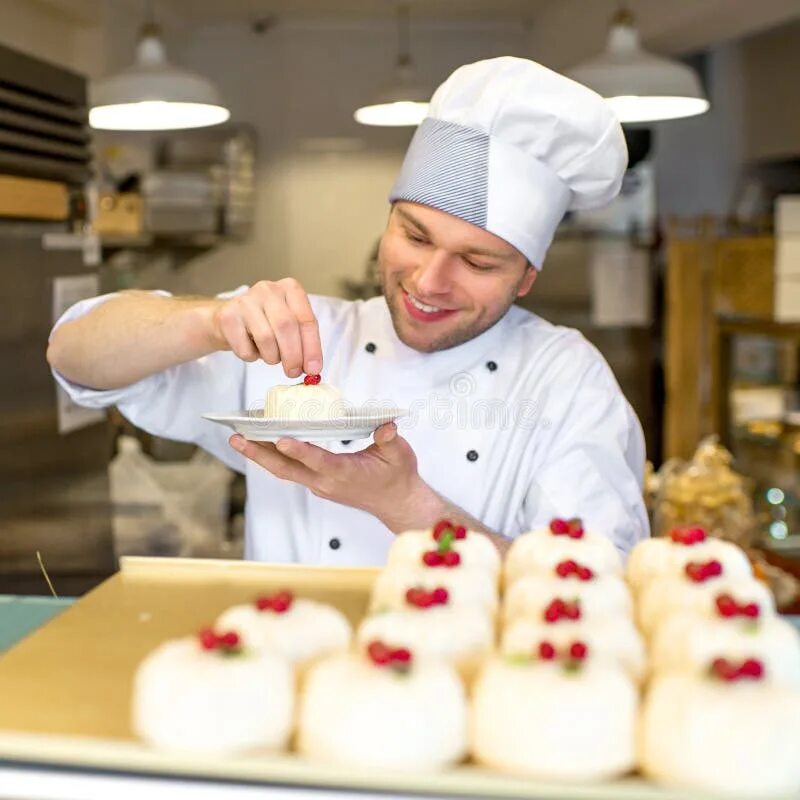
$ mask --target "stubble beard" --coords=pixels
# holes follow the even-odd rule
[[[402,306],[404,291],[398,278],[390,275],[387,281],[384,270],[380,267],[379,271],[381,288],[385,297],[394,329],[399,339],[407,346],[420,352],[431,353],[453,348],[472,340],[488,330],[503,318],[517,297],[518,285],[513,286],[496,313],[491,314],[487,309],[478,318],[466,321],[461,325],[437,335],[432,335],[426,342],[408,336],[405,327],[407,323],[407,313]]]

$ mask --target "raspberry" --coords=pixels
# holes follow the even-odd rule
[[[389,663],[392,659],[392,651],[381,642],[380,641],[376,641],[369,644],[367,652],[371,660],[378,665],[384,665]]]
[[[556,572],[559,577],[564,578],[569,577],[572,573],[572,569],[570,565],[575,562],[564,561],[559,563],[556,567]]]
[[[715,601],[716,607],[720,615],[727,618],[735,616],[738,612],[738,607],[734,599],[728,594],[722,594],[717,597]]]
[[[438,541],[440,537],[444,531],[449,529],[453,529],[453,524],[448,520],[441,520],[437,522],[433,529],[433,538]]]
[[[544,660],[550,660],[554,659],[556,655],[556,651],[553,645],[546,641],[544,641],[539,644],[538,651],[539,657]]]
[[[321,377],[318,373],[313,375],[306,375],[304,379],[304,385],[318,385],[321,381]]]
[[[549,525],[551,532],[556,535],[560,535],[567,534],[569,530],[569,525],[567,521],[563,519],[557,518],[551,521]]]
[[[739,674],[743,676],[758,679],[762,678],[764,673],[763,663],[755,659],[746,659],[741,665],[739,669]]]
[[[441,565],[443,562],[443,558],[438,552],[434,551],[428,551],[424,553],[422,558],[423,562],[426,566],[433,567]]]
[[[240,642],[240,638],[238,634],[234,631],[230,631],[225,633],[220,637],[221,643],[227,647],[232,648],[238,646]]]
[[[204,650],[211,650],[215,649],[217,642],[217,637],[211,628],[204,628],[197,634],[201,645]]]
[[[449,599],[449,592],[444,587],[439,587],[433,590],[433,596],[435,603],[442,605],[447,604]]]
[[[722,680],[727,682],[735,680],[738,676],[738,669],[731,664],[730,662],[723,658],[717,658],[712,662],[711,669],[713,675]]]
[[[747,604],[740,608],[740,612],[745,616],[751,618],[758,618],[760,614],[760,609],[757,603],[752,602]]]
[[[455,551],[447,551],[441,556],[444,566],[449,567],[454,567],[459,565],[461,561],[461,558],[459,553]]]
[[[588,651],[588,647],[582,642],[574,642],[571,646],[569,651],[570,657],[576,660],[582,660],[586,658]]]

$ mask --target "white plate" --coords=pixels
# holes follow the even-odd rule
[[[241,411],[224,414],[210,413],[201,415],[206,419],[228,426],[248,440],[257,441],[276,441],[282,438],[293,438],[305,441],[324,440],[353,440],[367,438],[381,425],[408,415],[408,410],[393,408],[355,408],[347,411],[343,416],[328,420],[292,420],[259,416],[260,411],[246,412]]]

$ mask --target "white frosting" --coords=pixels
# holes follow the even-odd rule
[[[539,644],[544,641],[551,643],[559,653],[568,650],[569,646],[576,641],[583,642],[588,648],[592,662],[602,662],[620,667],[637,683],[644,679],[646,668],[646,655],[643,641],[631,619],[622,616],[593,619],[589,621],[561,621],[550,624],[536,620],[520,618],[509,624],[502,633],[500,651],[507,656],[528,655],[537,652]]]
[[[477,761],[494,768],[542,779],[589,781],[611,778],[629,771],[634,766],[638,695],[635,686],[621,669],[588,659],[577,671],[567,672],[561,662],[534,661],[519,665],[498,657],[487,662],[474,684],[470,731],[472,751]]]
[[[464,539],[453,539],[452,549],[460,555],[462,564],[467,567],[485,568],[495,579],[500,575],[501,561],[498,550],[486,536],[478,532],[468,531]],[[417,567],[422,564],[422,556],[426,551],[435,550],[437,545],[431,530],[414,530],[402,533],[395,538],[389,550],[387,561],[387,567],[404,566]]]
[[[756,620],[739,617],[725,618],[699,615],[691,612],[679,612],[669,617],[659,628],[652,642],[650,653],[651,670],[655,672],[670,670],[688,671],[697,674],[705,673],[713,660],[718,657],[723,657],[738,663],[750,657],[763,662],[766,677],[772,682],[785,684],[800,691],[800,635],[791,624],[774,616],[762,616]]]
[[[225,656],[213,651],[204,651],[195,637],[164,642],[145,658],[136,672],[133,691],[132,726],[137,735],[156,748],[213,754],[237,752],[257,748],[281,748],[286,745],[292,728],[294,709],[294,677],[290,664],[278,655],[250,651],[238,656]]]
[[[612,615],[631,616],[633,609],[632,600],[627,586],[621,578],[613,575],[598,576],[586,581],[579,580],[573,577],[565,578],[553,577],[545,575],[529,575],[517,579],[506,591],[503,604],[503,617],[506,623],[521,616],[541,619],[546,607],[556,598],[569,602],[578,600],[582,619],[596,619]]]
[[[490,615],[496,614],[499,602],[496,581],[484,570],[460,565],[455,567],[394,567],[383,570],[377,578],[373,586],[370,609],[372,612],[406,608],[407,604],[405,595],[409,588],[419,587],[429,591],[441,586],[449,591],[449,603],[453,606],[466,606],[480,608]]]
[[[289,610],[282,613],[257,609],[253,603],[231,607],[222,614],[215,623],[216,630],[236,630],[249,646],[280,654],[302,670],[319,657],[347,649],[351,643],[352,629],[346,617],[337,609],[329,605],[302,598],[295,598]]]
[[[654,634],[659,626],[672,614],[682,611],[687,611],[707,615],[713,614],[715,606],[715,599],[719,594],[728,593],[744,602],[755,602],[769,613],[774,611],[774,600],[769,590],[764,584],[752,577],[728,577],[724,574],[701,582],[694,582],[681,572],[657,577],[643,588],[636,603],[637,619],[640,628],[648,638]]]
[[[434,770],[454,763],[465,757],[467,745],[467,702],[463,686],[454,669],[444,662],[434,660],[414,663],[407,674],[397,674],[391,667],[374,665],[363,654],[352,653],[333,656],[318,663],[310,670],[301,700],[297,743],[300,752],[311,757],[344,765],[391,769]]]
[[[724,574],[730,577],[743,577],[752,575],[752,568],[744,551],[735,544],[717,538],[709,537],[705,541],[692,545],[685,545],[673,542],[669,537],[659,537],[645,540],[637,544],[632,550],[627,563],[626,577],[635,595],[661,575],[677,575],[682,573],[686,565],[691,562],[705,562],[716,560],[722,564]]]
[[[306,385],[302,382],[294,385],[280,385],[272,387],[266,394],[264,416],[268,418],[275,418],[307,421],[331,419],[343,416],[347,405],[341,393],[334,387],[329,384],[321,383],[314,385]]]
[[[554,535],[548,527],[525,533],[516,538],[509,549],[506,557],[504,578],[507,586],[523,575],[534,574],[551,574],[559,562],[571,559],[592,570],[596,575],[605,574],[621,575],[623,571],[622,561],[619,553],[609,538],[586,529],[582,538],[573,539],[566,535]]]
[[[377,639],[393,647],[405,647],[412,651],[417,659],[443,659],[453,664],[463,676],[469,677],[492,647],[494,642],[494,629],[490,617],[465,606],[456,607],[448,605],[423,609],[411,608],[389,611],[368,617],[362,623],[357,634],[358,641],[364,645]]]
[[[794,793],[800,789],[800,693],[765,681],[742,680],[730,683],[684,673],[666,673],[653,679],[645,701],[642,714],[640,763],[646,774],[659,781],[692,790],[725,793],[755,798]]]

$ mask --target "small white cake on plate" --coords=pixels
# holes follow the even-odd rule
[[[418,566],[425,552],[436,549],[440,542],[447,538],[451,543],[452,550],[458,553],[464,566],[484,569],[498,580],[501,567],[501,560],[498,550],[488,537],[481,533],[469,530],[447,520],[440,520],[432,529],[407,531],[400,534],[394,539],[390,547],[387,559],[387,568],[399,566]]]
[[[280,655],[244,648],[236,632],[206,629],[195,636],[165,642],[150,653],[138,667],[134,680],[132,706],[132,727],[136,734],[151,746],[159,749],[209,754],[224,754],[261,749],[277,750],[286,747],[292,729],[295,704],[294,674],[291,665]]]
[[[574,641],[584,642],[594,661],[613,664],[621,668],[638,684],[645,678],[647,661],[644,643],[631,618],[619,615],[587,620],[561,620],[552,623],[534,619],[518,618],[506,626],[501,636],[500,650],[504,655],[513,657],[533,654],[541,641],[550,641],[559,652],[566,652]]]
[[[622,576],[623,568],[621,556],[610,539],[604,535],[584,529],[582,522],[578,519],[553,519],[547,527],[527,532],[517,537],[509,548],[505,561],[504,579],[506,587],[525,574],[551,574],[559,563],[572,558],[598,575],[613,574]]]
[[[644,703],[641,723],[640,764],[646,775],[660,782],[687,790],[753,798],[792,795],[800,790],[800,693],[764,679],[760,662],[753,660],[738,662],[719,659],[704,673],[668,672],[656,675],[650,684]]]
[[[344,416],[347,405],[340,391],[330,384],[320,383],[319,376],[307,375],[302,383],[287,385],[278,385],[269,389],[265,397],[264,417],[272,419],[282,419],[306,421],[324,420],[338,418]]]
[[[539,642],[536,654],[519,657],[494,657],[485,664],[473,685],[470,733],[471,751],[478,762],[499,770],[539,779],[589,782],[607,779],[627,773],[635,764],[635,732],[637,720],[638,691],[633,681],[619,668],[606,662],[595,661],[583,642],[573,642],[565,654],[550,641]]]
[[[352,629],[346,617],[337,609],[330,605],[303,598],[295,598],[291,592],[281,591],[269,596],[260,596],[252,603],[234,606],[222,613],[216,622],[217,627],[238,632],[247,646],[281,654],[301,671],[305,670],[313,661],[323,656],[348,649],[352,638]]]
[[[443,586],[430,591],[420,588],[409,589],[406,594],[406,607],[368,616],[359,627],[357,639],[363,646],[376,639],[396,648],[403,647],[413,651],[417,660],[442,659],[454,665],[464,679],[469,680],[494,644],[494,627],[489,614],[477,613],[469,606],[454,606],[449,601],[449,593]]]
[[[440,660],[417,660],[408,649],[391,647],[375,640],[364,650],[331,656],[311,667],[301,699],[297,741],[299,751],[306,756],[341,765],[401,770],[428,771],[441,769],[463,759],[467,750],[468,704],[463,684],[452,666]]]

